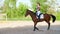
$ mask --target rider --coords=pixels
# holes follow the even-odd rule
[[[41,15],[40,7],[40,3],[37,2],[36,13],[38,19],[40,19],[40,13]]]

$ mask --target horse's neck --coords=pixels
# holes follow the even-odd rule
[[[30,12],[30,15],[33,19],[35,16],[36,15],[32,12]]]

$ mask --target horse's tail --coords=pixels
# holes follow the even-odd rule
[[[54,23],[56,19],[56,17],[54,15],[51,15],[51,16],[53,20]]]

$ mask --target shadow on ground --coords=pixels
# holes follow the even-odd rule
[[[51,26],[50,30],[47,30],[47,26],[36,26],[41,30],[39,31],[35,30],[37,31],[33,31],[33,26],[29,26],[21,27],[20,26],[13,28],[7,27],[9,28],[0,28],[0,34],[60,34],[60,25],[51,25]]]

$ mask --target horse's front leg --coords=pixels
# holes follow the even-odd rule
[[[35,29],[40,30],[36,27],[37,23],[36,21],[34,24],[34,30],[32,31],[35,31]]]

